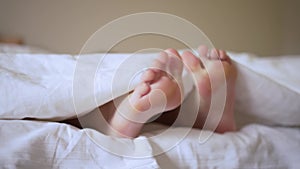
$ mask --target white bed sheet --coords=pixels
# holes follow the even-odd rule
[[[215,134],[204,144],[198,143],[200,130],[192,130],[185,139],[172,149],[163,154],[152,157],[144,158],[132,158],[115,155],[105,150],[91,140],[85,132],[96,137],[103,142],[110,141],[112,146],[117,142],[135,149],[142,147],[144,153],[153,154],[157,151],[162,149],[175,139],[177,135],[183,132],[186,128],[172,128],[170,134],[164,136],[158,140],[151,137],[160,131],[158,130],[146,133],[132,141],[128,139],[115,139],[91,129],[80,130],[69,125],[52,122],[42,122],[19,120],[1,120],[0,123],[0,164],[1,168],[91,168],[146,168],[144,169],[165,168],[240,168],[297,169],[300,163],[300,128],[269,127],[260,125],[250,125],[243,128],[238,133]]]
[[[65,124],[52,122],[41,122],[22,120],[0,120],[0,168],[23,168],[38,169],[42,168],[46,169],[55,168],[123,168],[133,168],[148,169],[159,168],[155,159],[151,157],[139,160],[115,155],[103,149],[93,142],[88,136],[86,132],[96,137],[104,142],[108,141],[112,142],[114,140],[135,149],[134,148],[138,147],[144,150],[151,155],[152,151],[150,144],[143,136],[134,141],[127,139],[116,139],[108,137],[94,130],[89,129],[81,130]]]
[[[134,140],[124,139],[117,139],[106,136],[92,129],[79,130],[68,125],[52,122],[40,122],[25,120],[18,120],[27,117],[32,117],[45,120],[55,120],[69,118],[75,116],[72,97],[72,80],[77,58],[71,55],[17,54],[7,54],[1,54],[0,65],[2,81],[0,81],[1,88],[6,89],[0,91],[1,96],[0,101],[0,165],[9,168],[58,168],[140,168],[229,168],[297,168],[300,161],[300,133],[299,128],[290,126],[299,126],[300,122],[298,91],[300,82],[297,75],[293,70],[298,70],[299,58],[285,59],[289,71],[292,78],[287,78],[281,74],[285,79],[284,83],[275,83],[279,76],[273,77],[263,73],[264,69],[256,71],[250,67],[262,59],[251,57],[247,54],[233,55],[237,65],[243,76],[239,77],[237,91],[241,95],[237,95],[237,109],[241,115],[241,120],[252,121],[247,115],[254,116],[263,122],[267,120],[266,124],[283,125],[287,127],[281,127],[257,125],[250,125],[243,128],[238,133],[213,134],[208,141],[201,145],[198,141],[201,130],[192,130],[184,140],[170,151],[158,156],[151,157],[158,150],[164,149],[171,142],[187,129],[183,128],[170,129],[168,134],[159,139],[152,137],[157,131],[148,132]],[[128,55],[122,54],[111,54],[108,59],[104,61],[104,70],[110,70],[103,75],[103,70],[101,75],[109,84],[96,89],[102,92],[96,94],[100,100],[99,104],[103,104],[115,96],[119,96],[130,90],[120,83],[120,90],[116,91],[117,95],[112,96],[109,92],[103,92],[103,88],[108,87],[113,82],[110,76],[116,72],[115,66],[123,62]],[[128,154],[147,156],[147,158],[132,158],[115,155],[102,149],[91,140],[86,133],[104,144],[111,144],[111,148],[124,150]],[[138,63],[134,62],[136,70],[148,65],[154,57],[147,54],[150,59],[146,59],[146,54]],[[244,88],[247,80],[253,80],[261,88]],[[79,112],[83,114],[92,109],[96,105],[84,104]],[[85,99],[92,96],[85,93],[79,100],[85,103]],[[89,63],[93,63],[93,59],[98,55],[88,55]],[[283,98],[288,101],[281,105],[277,104]],[[253,91],[260,92],[259,98]],[[85,80],[80,82],[85,85]],[[262,91],[268,91],[267,95]],[[270,91],[273,95],[270,98]]]
[[[300,161],[300,128],[271,127],[255,124],[244,126],[240,131],[234,133],[214,134],[205,143],[199,143],[200,133],[209,134],[211,132],[193,129],[185,139],[172,149],[161,155],[156,157],[156,159],[161,168],[177,168],[183,169],[212,168],[226,168],[230,169],[243,168],[259,169],[263,168],[272,169],[295,169],[299,167]],[[162,149],[175,139],[186,128],[174,128],[170,134],[158,139],[150,139],[154,150]],[[152,132],[146,136],[154,135],[160,131],[156,132]]]

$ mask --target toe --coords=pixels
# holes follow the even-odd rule
[[[208,51],[208,47],[204,45],[202,45],[198,47],[198,51],[201,58],[202,57],[206,58],[207,56]]]
[[[147,110],[150,106],[150,104],[147,98],[148,98],[148,94],[150,93],[151,89],[150,85],[146,83],[142,83],[136,87],[133,92],[131,96],[130,97],[130,103],[133,107],[135,109],[139,111],[143,111]]]
[[[177,50],[176,50],[172,48],[168,48],[170,49],[166,49],[165,51],[168,55],[169,53],[169,56],[174,56],[180,58],[180,56]]]
[[[145,83],[142,83],[136,87],[133,93],[133,95],[139,96],[138,97],[138,98],[142,97],[150,92],[150,88],[149,84]]]
[[[193,72],[197,71],[201,69],[201,63],[199,59],[192,53],[189,51],[185,51],[182,55],[182,60],[186,67],[187,67]]]
[[[201,61],[200,63],[202,68],[204,68],[204,64],[209,61],[208,52],[208,47],[204,45],[200,45],[198,48],[199,57]]]
[[[148,83],[146,82],[150,82],[154,80],[155,78],[155,72],[151,69],[147,69],[149,70],[146,70],[143,74],[141,78],[142,81]]]
[[[138,85],[134,90],[131,96],[130,95],[130,100],[132,106],[133,104],[134,108],[139,102],[141,98],[149,93],[151,89],[149,85],[150,84],[144,83],[142,83]]]
[[[160,71],[164,70],[166,65],[164,65],[166,64],[161,62],[157,59],[153,61],[153,66],[152,64],[153,71],[157,72]]]
[[[156,59],[162,64],[166,64],[168,60],[168,54],[165,52],[162,52],[158,55],[160,56]]]
[[[180,80],[181,76],[182,76],[183,66],[182,61],[181,61],[179,53],[174,49],[170,48],[164,51],[168,54],[169,57],[167,66],[167,70],[170,75],[174,78],[178,80]]]
[[[158,55],[160,56],[154,60],[153,65],[154,69],[157,71],[164,71],[168,60],[168,54],[166,52],[162,52]]]
[[[180,80],[181,76],[182,76],[183,66],[182,62],[179,58],[179,57],[170,56],[169,59],[167,66],[168,73],[171,74],[171,77],[172,75],[175,79]]]
[[[152,70],[154,74],[154,78],[153,78],[152,82],[155,82],[161,78],[159,77],[166,75],[166,68],[168,61],[168,54],[165,52],[161,52],[158,58],[155,59],[153,63],[153,67]]]
[[[224,50],[219,50],[220,58],[222,61],[228,61],[226,62],[231,63],[231,60]]]
[[[226,59],[227,55],[226,57],[226,54],[224,50],[219,50],[220,58],[221,59]]]
[[[210,59],[216,60],[219,59],[219,51],[216,49],[212,49],[210,52]]]

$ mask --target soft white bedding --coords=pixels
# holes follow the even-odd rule
[[[0,164],[1,168],[29,168],[34,169],[45,168],[96,168],[146,168],[158,168],[155,158],[141,159],[142,160],[123,157],[112,154],[103,149],[93,142],[88,136],[86,132],[96,137],[104,142],[108,141],[112,143],[117,142],[132,148],[137,147],[139,144],[151,156],[151,146],[148,141],[142,137],[138,138],[136,141],[118,139],[107,137],[97,131],[89,129],[81,130],[65,124],[50,122],[41,122],[21,120],[0,120],[0,148]],[[142,140],[139,143],[138,140]]]
[[[138,78],[133,79],[132,84],[128,87],[126,81],[139,70],[148,66],[156,55],[150,54],[144,54],[134,57],[135,63],[127,62],[129,54],[111,54],[104,59],[96,75],[95,83],[87,84],[90,80],[86,75],[93,75],[93,66],[99,58],[98,54],[84,56],[85,60],[81,66],[86,74],[75,74],[80,79],[76,85],[72,83],[78,56],[47,54],[0,54],[0,120],[0,165],[6,168],[143,168],[297,168],[300,163],[300,128],[291,126],[300,126],[300,114],[299,93],[300,79],[297,73],[300,62],[300,57],[289,57],[260,59],[248,54],[231,54],[240,72],[237,88],[237,118],[242,129],[238,133],[214,134],[203,144],[199,144],[199,138],[208,136],[211,132],[192,129],[186,137],[169,151],[160,155],[154,155],[166,148],[188,130],[187,128],[172,128],[157,137],[158,129],[152,130],[161,125],[149,126],[143,135],[133,140],[112,138],[92,129],[80,130],[69,125],[53,122],[19,120],[28,117],[51,121],[66,119],[76,115],[73,103],[74,90],[83,91],[81,95],[76,95],[75,104],[79,104],[76,110],[80,115],[84,115],[95,107],[123,94],[134,87]],[[185,96],[190,97],[191,85],[187,80],[185,84],[186,92]],[[241,126],[250,122],[261,122],[269,126],[254,124],[243,127]],[[110,152],[119,152],[123,154],[141,158],[124,157]],[[113,76],[119,70],[118,83],[115,83]],[[111,84],[116,85],[111,93]],[[98,102],[94,102],[94,91]],[[120,68],[127,68],[123,72]]]
[[[155,158],[162,169],[163,168],[226,168],[230,169],[241,168],[266,168],[271,169],[298,168],[300,163],[300,158],[299,154],[300,146],[300,128],[270,127],[256,124],[252,124],[242,128],[241,130],[235,133],[217,134],[213,134],[211,138],[208,141],[201,144],[199,142],[200,130],[193,129],[182,142],[181,142],[169,151]],[[157,139],[150,138],[152,149],[162,149],[175,139],[177,135],[181,133],[184,128],[174,128],[170,134]],[[208,131],[204,131],[204,135],[209,133]],[[151,132],[153,135],[155,132]]]
[[[94,130],[90,129],[80,130],[69,125],[59,123],[47,122],[40,122],[20,120],[0,120],[1,129],[0,133],[1,139],[0,160],[1,168],[142,168],[181,168],[264,168],[273,169],[298,168],[300,158],[299,153],[300,141],[300,128],[272,127],[257,125],[249,125],[243,128],[238,133],[215,134],[204,144],[198,143],[200,130],[193,130],[186,136],[184,140],[165,153],[151,158],[151,154],[164,148],[175,139],[177,135],[183,132],[184,128],[172,128],[170,134],[156,139],[151,138],[151,135],[155,135],[157,131],[144,134],[148,137],[141,136],[133,141],[126,139],[115,139],[104,135]],[[109,142],[112,147],[123,145],[122,148],[137,149],[143,150],[143,155],[148,154],[147,158],[134,158],[118,156],[108,152],[92,140],[85,132],[97,138],[100,143]]]

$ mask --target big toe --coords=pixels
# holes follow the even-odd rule
[[[180,79],[182,75],[183,68],[183,64],[179,54],[175,49],[167,49],[166,52],[166,54],[167,52],[169,57],[168,58],[167,69],[168,73],[176,79]]]
[[[192,53],[189,51],[185,51],[182,55],[182,60],[186,67],[190,69],[193,72],[197,72],[201,70],[201,64],[202,64],[200,60]]]
[[[170,55],[174,55],[173,56],[179,57],[179,53],[177,52],[178,51],[172,48],[169,48],[164,51]]]
[[[200,45],[198,48],[198,52],[201,58],[202,57],[207,57],[208,55],[208,47],[204,45]]]
[[[154,74],[153,81],[151,82],[155,82],[161,78],[161,76],[165,75],[167,73],[165,73],[168,60],[168,54],[166,52],[162,52],[158,55],[160,56],[153,61],[151,70],[152,70]]]

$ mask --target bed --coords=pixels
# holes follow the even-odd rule
[[[117,77],[133,76],[121,71],[122,66],[126,67],[131,66],[138,71],[149,64],[156,54],[151,53],[141,54],[135,58],[135,67],[127,61],[131,54],[120,53],[103,55],[98,53],[82,55],[55,54],[41,49],[25,46],[1,44],[0,49],[0,164],[1,168],[139,168],[143,169],[164,168],[268,168],[272,169],[297,168],[300,164],[300,76],[298,72],[300,64],[300,56],[258,57],[252,54],[231,52],[230,55],[237,66],[239,73],[237,82],[236,117],[239,128],[238,132],[230,132],[223,134],[217,134],[209,131],[177,126],[170,127],[154,123],[147,124],[141,136],[134,139],[116,138],[102,134],[101,127],[95,107],[106,103],[112,99],[121,96],[132,89],[137,83],[137,78],[131,79],[130,85],[123,82],[127,80],[112,78],[116,72],[121,74]],[[78,116],[82,117],[82,123],[86,122],[86,126],[83,130],[59,121]],[[78,61],[84,57],[80,70],[96,74],[95,82],[89,86],[86,82],[90,80],[85,74],[78,73]],[[192,104],[193,85],[186,83],[185,103]],[[101,58],[101,71],[94,71],[91,66]]]

